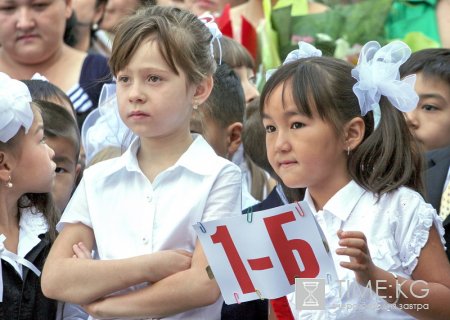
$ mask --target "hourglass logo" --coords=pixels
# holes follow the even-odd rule
[[[296,278],[295,281],[296,305],[296,310],[324,310],[325,294],[325,279],[318,279]]]

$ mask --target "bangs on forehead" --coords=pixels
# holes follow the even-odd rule
[[[150,42],[154,42],[158,48],[159,51],[164,60],[168,65],[173,72],[177,75],[179,75],[179,71],[176,65],[176,63],[173,57],[172,51],[168,41],[164,39],[167,39],[167,35],[162,35],[160,30],[159,29],[155,29],[153,33],[149,35],[145,41]]]
[[[286,109],[286,95],[290,94],[299,112],[310,118],[313,116],[314,111],[318,113],[321,118],[327,118],[321,111],[319,106],[320,98],[317,94],[316,90],[317,84],[325,85],[325,80],[319,81],[314,77],[310,77],[316,72],[311,70],[314,66],[310,63],[304,63],[306,59],[302,59],[282,66],[270,77],[263,90],[260,108],[262,110],[267,101],[278,86],[282,85],[282,107]]]
[[[292,77],[292,91],[293,99],[296,104],[299,111],[311,118],[315,112],[323,120],[331,120],[334,108],[335,108],[334,101],[330,87],[329,74],[320,67],[320,57],[316,57],[314,58],[304,59],[297,67],[295,72]]]
[[[298,111],[311,119],[313,115],[313,110],[317,110],[314,102],[311,98],[311,94],[308,85],[302,87],[301,83],[304,83],[294,76],[293,76],[282,83],[282,107],[286,110],[286,95],[290,94],[295,105]]]
[[[312,57],[291,62],[281,66],[268,80],[261,94],[260,111],[262,113],[267,100],[278,86],[282,85],[282,100],[283,108],[286,108],[286,98],[288,93],[292,95],[292,99],[300,113],[310,118],[314,115],[318,116],[324,121],[330,122],[338,133],[344,122],[346,109],[356,109],[351,114],[357,116],[360,111],[356,97],[352,91],[352,87],[355,79],[350,76],[351,68],[348,64],[329,57]],[[348,87],[348,90],[343,90]]]

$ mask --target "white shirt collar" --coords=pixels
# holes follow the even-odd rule
[[[346,221],[361,197],[366,191],[353,180],[352,179],[349,183],[342,188],[334,195],[328,201],[324,206],[323,211],[326,211],[332,214],[338,218],[342,221]],[[308,188],[305,193],[305,200],[313,211],[313,213],[318,211],[315,208],[313,201],[311,197]]]
[[[47,222],[45,218],[41,212],[33,212],[34,209],[26,208],[21,211],[21,215],[19,223],[20,232],[19,237],[18,255],[21,257],[25,257],[41,240],[38,236],[45,233],[48,231],[48,226]]]
[[[30,262],[24,258],[41,240],[38,236],[48,231],[48,225],[42,213],[38,212],[33,214],[30,208],[21,209],[21,215],[19,223],[19,229],[20,227],[19,236],[18,253],[17,255],[7,250],[3,243],[6,238],[2,233],[0,237],[0,258],[8,262],[22,278],[22,265],[24,265],[33,271],[38,276],[40,276],[40,271]],[[2,269],[0,263],[0,302],[3,302],[3,286]]]
[[[208,165],[208,161],[203,160],[210,157],[211,151],[215,153],[211,147],[201,135],[192,133],[193,141],[187,150],[181,156],[175,164],[167,170],[173,169],[177,167],[182,167],[195,173],[201,175],[210,175],[216,172],[215,166],[211,165]],[[140,145],[140,140],[138,136],[132,142],[130,146],[122,156],[122,163],[128,171],[136,171],[140,172],[140,170],[136,155]],[[114,171],[118,170],[122,166],[119,166],[111,169]]]

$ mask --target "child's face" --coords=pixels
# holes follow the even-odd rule
[[[117,96],[120,116],[126,125],[136,134],[142,138],[164,138],[181,134],[189,133],[189,124],[196,86],[187,84],[187,80],[183,71],[179,68],[180,72],[178,76],[173,72],[160,53],[156,41],[147,40],[140,45],[124,70],[119,71],[117,75]]]
[[[237,68],[232,68],[239,77],[240,78],[242,87],[243,87],[246,104],[247,104],[256,98],[259,97],[259,92],[257,89],[255,81],[255,76],[253,70],[249,68],[245,67],[241,67]]]
[[[406,113],[406,118],[409,126],[412,132],[416,137],[424,146],[426,150],[430,150],[445,147],[450,145],[450,86],[440,79],[431,77],[425,77],[420,73],[418,73],[415,85],[415,89],[419,97],[419,102],[417,108],[410,112]]]
[[[70,199],[78,173],[76,152],[72,143],[67,139],[60,137],[47,137],[47,143],[54,151],[55,155],[53,160],[56,164],[55,174],[56,173],[54,185],[52,189],[52,195],[59,210],[63,211]]]
[[[50,192],[54,181],[56,164],[52,160],[54,156],[54,152],[46,143],[44,138],[43,123],[42,117],[39,112],[34,112],[34,121],[32,126],[22,140],[22,151],[17,163],[13,170],[12,179],[14,186],[20,190],[22,194],[27,193],[45,193]]]
[[[312,194],[314,189],[323,194],[332,195],[349,181],[345,148],[343,139],[339,139],[332,125],[322,120],[315,110],[311,119],[299,112],[291,94],[291,89],[286,87],[284,98],[284,108],[282,101],[282,85],[278,85],[266,101],[262,114],[263,124],[266,130],[266,141],[268,160],[276,173],[288,187],[293,188],[309,187]]]

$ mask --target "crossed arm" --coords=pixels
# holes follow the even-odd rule
[[[158,317],[176,313],[213,303],[218,299],[220,292],[216,282],[208,278],[205,269],[208,263],[201,247],[197,242],[192,258],[184,253],[173,250],[163,251],[127,259],[109,260],[74,259],[73,245],[82,242],[88,251],[92,250],[94,242],[94,235],[92,229],[79,223],[66,225],[53,245],[46,262],[42,275],[42,289],[45,295],[51,298],[84,305],[87,311],[97,317],[144,316]],[[109,294],[147,281],[154,285],[123,295],[104,298]]]
[[[205,270],[207,263],[202,248],[198,241],[193,255],[191,268],[174,274],[165,278],[151,286],[134,291],[124,295],[118,295],[99,300],[85,307],[86,311],[92,315],[99,318],[108,317],[127,317],[149,316],[158,318],[167,316],[214,303],[219,297],[220,291],[215,281],[209,279]]]

